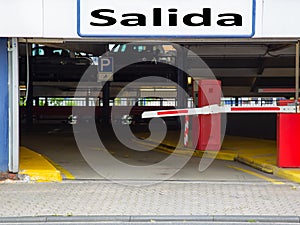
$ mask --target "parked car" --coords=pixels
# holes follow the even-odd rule
[[[164,77],[171,80],[176,81],[177,77],[176,58],[176,51],[166,51],[163,44],[153,43],[131,43],[127,44],[116,44],[113,48],[103,56],[108,57],[112,57],[114,61],[114,81],[127,82],[140,78],[147,76],[157,76]]]

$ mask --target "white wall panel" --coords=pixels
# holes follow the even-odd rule
[[[44,37],[51,38],[74,38],[78,37],[77,32],[77,0],[44,0],[44,8],[45,6],[44,15]]]
[[[263,26],[262,37],[300,37],[300,0],[264,0],[263,17]]]
[[[0,37],[43,37],[43,0],[0,0]]]
[[[77,0],[0,0],[0,37],[22,37],[67,38],[79,38],[77,31]],[[256,0],[256,11],[255,38],[300,38],[300,0]],[[232,0],[225,0],[228,4],[228,6],[235,7],[231,4]],[[122,12],[123,8],[118,10]],[[183,1],[178,0],[179,3]]]

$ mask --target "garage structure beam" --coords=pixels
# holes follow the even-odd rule
[[[8,59],[7,42],[7,38],[0,38],[0,172],[7,172],[8,170]]]
[[[297,42],[297,38],[293,37],[289,38],[288,37],[276,38],[267,37],[263,38],[237,38],[221,38],[181,38],[175,37],[177,38],[164,38],[164,41],[171,43],[175,43],[179,45],[182,44],[186,45],[197,44],[203,44],[230,43],[237,44],[235,43],[248,44],[289,44],[293,45]],[[100,44],[119,43],[138,42],[142,40],[139,38],[103,38],[99,37],[79,38],[81,39],[75,38],[37,38],[31,37],[33,38],[19,38],[19,41],[25,43],[28,41],[28,43],[45,44],[65,44],[67,45],[75,43],[77,44],[88,43],[92,43],[92,44],[96,43]],[[157,39],[153,38],[149,38],[146,42],[157,42]]]

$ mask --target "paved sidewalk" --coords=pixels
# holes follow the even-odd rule
[[[243,215],[300,216],[300,185],[291,183],[283,185],[276,185],[266,182],[174,182],[168,181],[156,185],[140,187],[127,186],[111,183],[107,181],[91,181],[87,182],[73,181],[64,181],[61,183],[24,183],[20,182],[14,183],[0,183],[0,197],[1,201],[0,213],[0,217],[27,216],[70,216],[93,215],[181,215]]]

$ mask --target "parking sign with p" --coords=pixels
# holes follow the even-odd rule
[[[98,82],[105,81],[112,81],[113,79],[113,68],[114,70],[113,61],[113,57],[99,57],[98,64]]]

